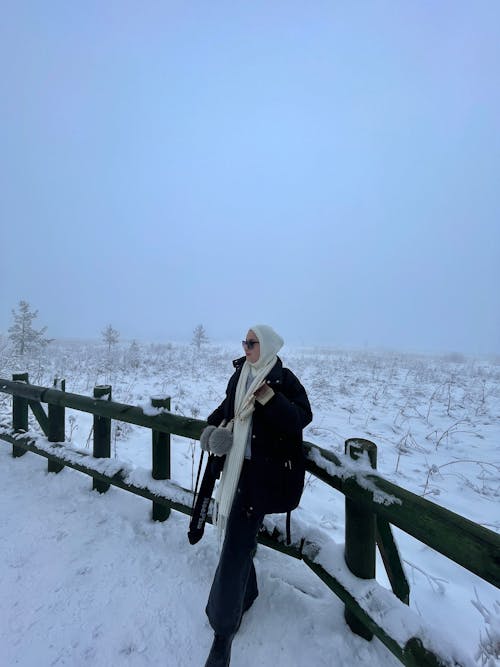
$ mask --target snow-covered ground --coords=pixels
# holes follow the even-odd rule
[[[46,473],[46,460],[30,453],[19,459],[11,458],[9,445],[0,441],[1,527],[0,535],[1,579],[0,665],[203,665],[212,637],[203,611],[217,557],[216,538],[210,526],[200,544],[191,547],[186,540],[188,517],[174,513],[163,525],[150,520],[150,502],[114,488],[103,496],[91,491],[91,479],[67,468],[57,475]],[[347,437],[366,437],[378,445],[378,471],[394,482],[500,533],[500,365],[496,359],[473,359],[455,355],[444,357],[286,347],[282,359],[300,377],[310,396],[315,418],[303,437],[339,454]],[[356,664],[389,665],[398,663],[378,640],[367,643],[345,628],[342,603],[301,563],[261,546],[255,556],[261,595],[244,620],[234,645],[233,666]],[[145,404],[151,395],[171,395],[173,412],[204,419],[222,398],[238,347],[208,344],[199,351],[181,344],[125,346],[108,352],[93,342],[51,344],[44,357],[18,362],[2,353],[0,376],[9,378],[12,372],[29,370],[32,383],[48,385],[56,375],[66,377],[66,390],[90,395],[95,384],[112,383],[114,399],[136,405]],[[499,590],[398,530],[394,530],[411,587],[410,606],[474,663],[494,665],[495,628],[499,625]],[[296,518],[319,527],[337,542],[343,542],[344,497],[310,477]],[[146,469],[151,465],[151,433],[146,429],[116,422],[113,429],[113,457]],[[198,461],[198,443],[174,436],[172,440],[172,478],[191,489]],[[67,437],[78,447],[89,446],[92,416],[67,410]],[[0,394],[0,418],[10,414],[10,398]],[[388,586],[381,561],[376,579]]]

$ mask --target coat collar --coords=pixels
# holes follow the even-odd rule
[[[243,365],[246,359],[245,355],[241,357],[236,359],[232,361],[233,366],[237,369],[240,369]]]
[[[270,371],[267,376],[268,380],[275,381],[281,379],[282,371],[283,367],[281,359],[277,356],[277,362]],[[242,367],[246,360],[245,356],[236,359],[232,361],[233,365],[236,371],[241,371]]]

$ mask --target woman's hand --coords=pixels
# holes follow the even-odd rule
[[[209,443],[210,436],[216,427],[212,425],[208,425],[202,432],[200,438],[200,446],[203,452],[204,451],[210,452]]]
[[[232,431],[226,428],[218,428],[212,425],[208,425],[202,432],[200,439],[200,445],[202,450],[214,454],[218,456],[222,456],[228,453],[232,445],[233,439]]]
[[[209,442],[209,446],[210,452],[218,456],[223,456],[227,454],[232,447],[233,439],[233,434],[228,428],[220,427],[215,429],[210,435]]]
[[[274,390],[264,381],[256,390],[254,393],[255,398],[261,405],[265,405],[275,394]]]

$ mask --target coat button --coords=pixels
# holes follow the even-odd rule
[[[252,438],[253,439],[257,438],[256,437],[253,433]]]

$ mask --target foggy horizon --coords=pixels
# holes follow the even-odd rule
[[[347,349],[384,349],[410,352],[500,354],[500,4],[494,2],[393,3],[385,0],[361,7],[351,3],[256,2],[249,5],[189,3],[103,5],[95,0],[80,6],[57,1],[43,6],[30,1],[6,6],[0,28],[3,104],[0,110],[0,334],[6,335],[20,299],[39,311],[34,328],[46,326],[48,338],[97,339],[110,323],[125,341],[189,341],[195,326],[202,322],[211,341],[240,342],[250,325],[262,322],[272,325],[290,345],[326,345]]]
[[[476,352],[462,349],[416,346],[407,348],[396,345],[372,344],[367,340],[358,344],[333,343],[326,339],[309,340],[299,337],[287,337],[279,356],[286,356],[288,351],[292,352],[298,348],[308,348],[313,350],[351,353],[396,354],[434,357],[467,357],[500,359],[499,353],[495,351],[482,351]],[[116,347],[124,349],[135,341],[139,346],[158,345],[193,345],[193,330],[180,332],[176,335],[161,334],[149,336],[129,336],[117,329],[119,336]],[[103,326],[92,334],[87,336],[78,336],[52,335],[48,329],[44,337],[50,340],[45,349],[50,350],[51,344],[74,345],[100,345],[106,347],[102,331],[107,327]],[[244,354],[241,343],[247,331],[229,335],[215,335],[209,330],[204,327],[208,339],[202,344],[201,352],[205,345],[223,346],[227,348],[234,348],[234,357]],[[33,323],[34,330],[38,330],[45,326],[43,320],[38,316]],[[0,332],[0,337],[8,338],[8,330]],[[112,322],[108,322],[106,326],[111,325],[115,329]]]

